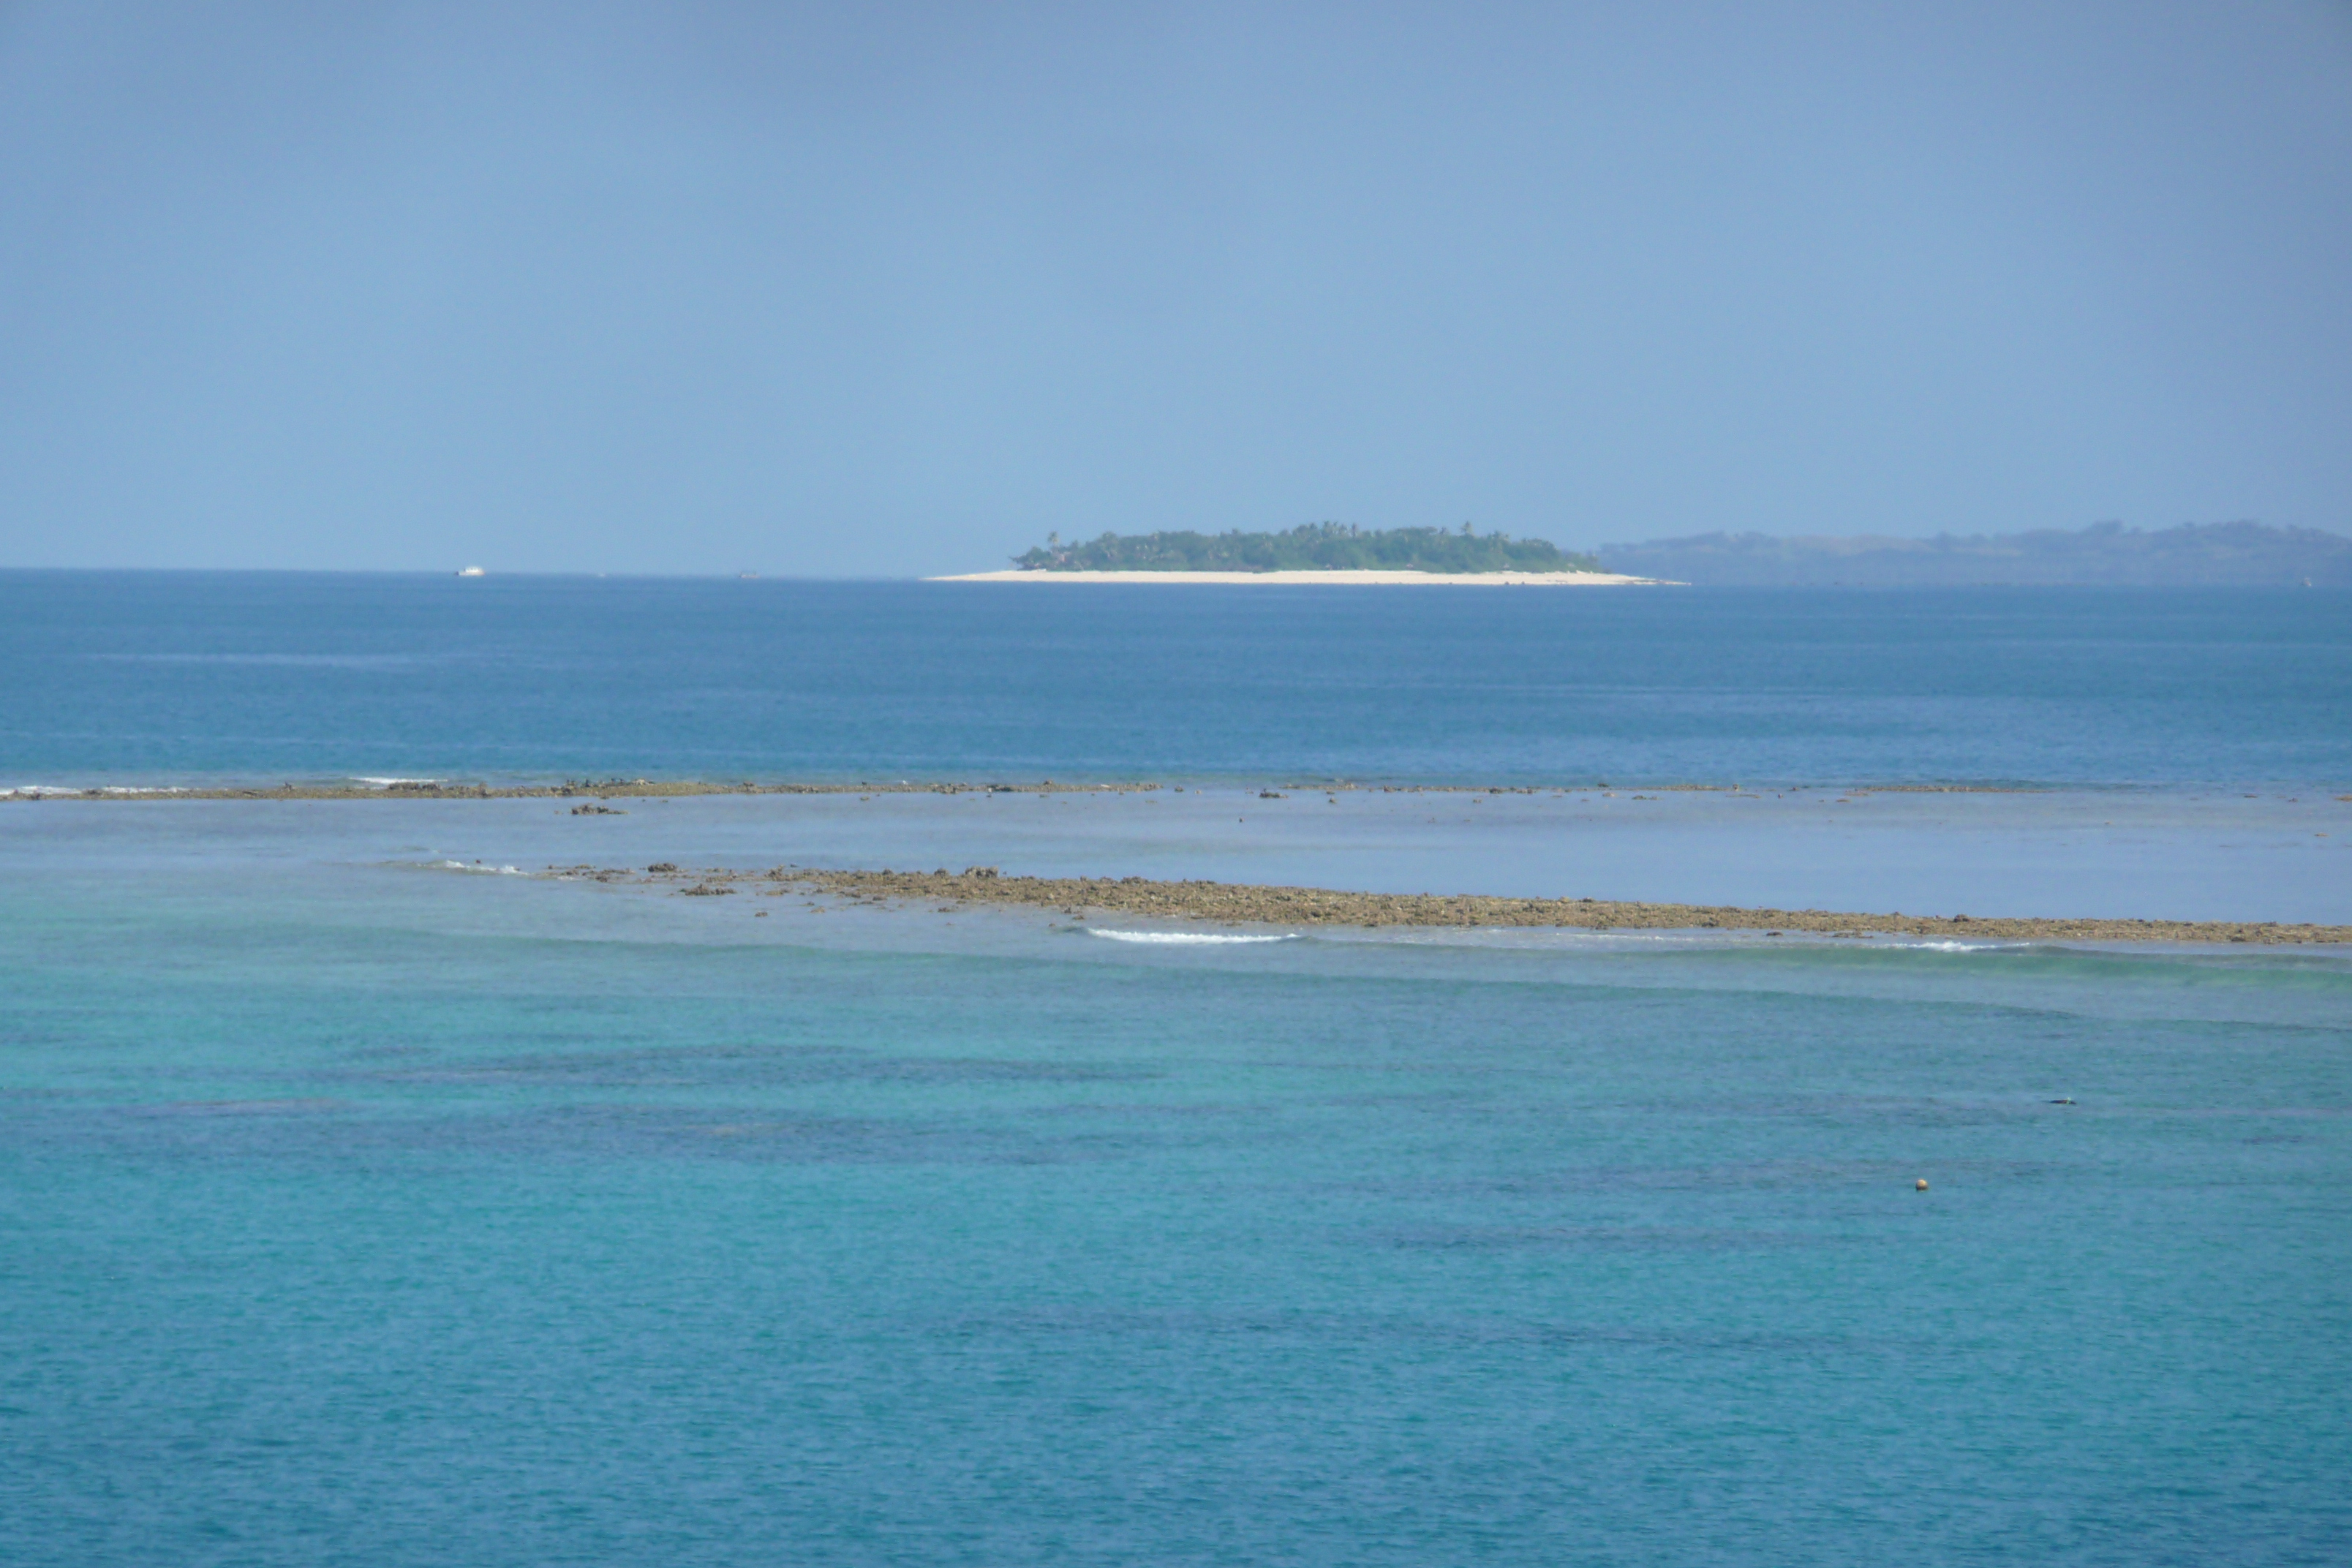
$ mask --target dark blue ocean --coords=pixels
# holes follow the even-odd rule
[[[17,572],[0,574],[0,787],[57,781],[446,775],[499,780],[599,775],[761,779],[1325,777],[1486,783],[2274,783],[2352,787],[2352,596],[2331,591],[1790,591],[1233,588]]]
[[[0,1560],[12,1565],[970,1563],[2342,1564],[2352,1552],[2352,950],[1769,939],[1760,932],[1300,931],[667,891],[564,876],[573,865],[911,865],[1935,910],[2352,920],[2352,607],[2342,595],[1222,590],[0,574],[0,789],[382,777],[1155,778],[1152,793],[625,797],[585,817],[562,800],[0,798]],[[1531,794],[1280,788],[1305,779],[1555,786]],[[2031,786],[1952,795],[1858,788],[1925,782]]]

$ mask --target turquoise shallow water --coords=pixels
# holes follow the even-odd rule
[[[369,1562],[2329,1563],[2352,1552],[2352,963],[2338,955],[1888,951],[1496,936],[1172,947],[1108,942],[1052,921],[743,905],[369,863],[330,842],[254,859],[146,858],[137,877],[85,846],[64,866],[16,830],[0,879],[0,1512],[22,1563]]]
[[[552,864],[906,865],[1922,911],[2352,921],[2352,623],[2338,595],[1130,593],[1036,598],[922,586],[0,574],[0,787],[347,775],[1167,778],[1150,795],[702,798],[579,818],[551,801],[0,801],[0,1556],[26,1565],[404,1563],[2338,1563],[2352,1557],[2352,957],[2342,951],[2124,952],[1622,934],[1118,931],[1284,940],[1207,944],[1113,939],[1066,917],[676,897],[536,875]],[[1275,789],[1316,777],[1576,785],[1519,794]],[[1845,787],[1958,780],[2038,787],[1948,795]],[[1626,786],[1739,780],[1739,795]]]

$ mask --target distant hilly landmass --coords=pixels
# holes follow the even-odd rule
[[[1562,551],[1545,540],[1511,538],[1507,532],[1476,533],[1466,523],[1459,532],[1431,527],[1372,531],[1326,521],[1281,531],[1204,533],[1185,530],[1125,537],[1109,531],[1088,542],[1062,543],[1057,537],[1013,559],[1014,566],[1027,571],[1063,572],[1096,571],[1244,572],[1360,570],[1409,571],[1452,574],[1495,572],[1559,573],[1599,570],[1591,556]]]
[[[1834,584],[1863,586],[2059,585],[2078,586],[2352,586],[2352,538],[2309,529],[2237,521],[2142,530],[2105,521],[2080,530],[1914,539],[1716,533],[1601,547],[1597,553],[1604,570],[1703,585],[1755,586]]]

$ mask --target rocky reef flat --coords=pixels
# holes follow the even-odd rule
[[[1402,894],[1140,878],[1050,878],[1003,875],[996,868],[896,871],[780,867],[756,871],[713,868],[696,870],[659,861],[643,869],[578,866],[558,874],[661,886],[682,897],[804,894],[875,904],[926,901],[937,906],[1016,905],[1082,918],[1098,914],[1243,925],[1329,927],[1510,927],[1607,931],[1717,930],[1864,939],[1878,935],[1962,942],[2019,941],[2288,945],[2352,944],[2352,926],[2269,922],[2077,918],[1985,918],[1619,901],[1586,898],[1522,899],[1474,895]]]
[[[721,795],[830,795],[1007,794],[1128,794],[1153,792],[1161,786],[1154,783],[1059,783],[1050,780],[1017,784],[923,781],[783,783],[630,780],[619,779],[546,784],[503,785],[451,780],[289,782],[278,784],[168,786],[20,786],[0,790],[0,800],[33,801],[46,799],[132,801],[208,800],[436,800],[680,798]]]

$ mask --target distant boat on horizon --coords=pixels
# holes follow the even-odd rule
[[[462,578],[469,578],[481,577],[486,575],[484,569],[477,565],[468,565],[457,572],[456,576]]]

